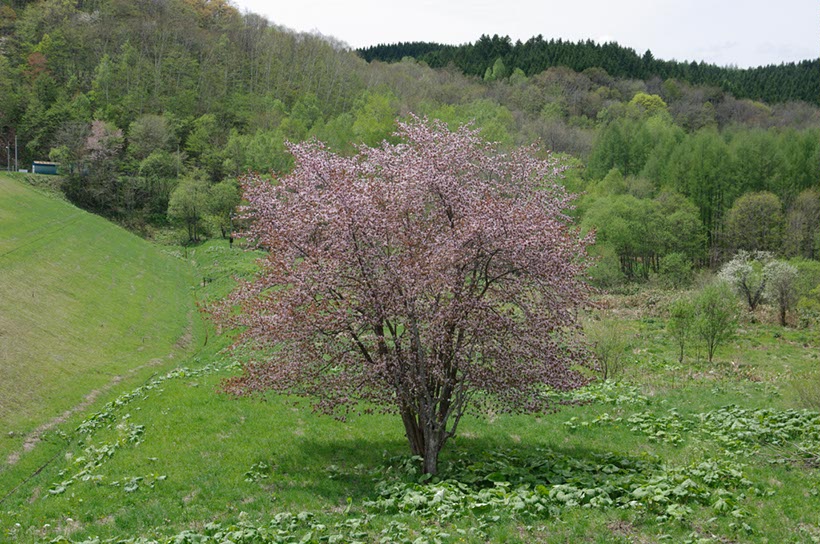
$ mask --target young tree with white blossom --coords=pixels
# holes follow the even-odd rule
[[[435,474],[440,450],[454,434],[467,407],[539,412],[553,407],[548,391],[574,389],[587,381],[579,366],[592,365],[579,339],[577,311],[587,304],[589,291],[583,279],[589,263],[586,250],[592,239],[579,233],[566,213],[573,199],[557,182],[562,168],[554,158],[540,158],[536,147],[520,148],[505,155],[467,126],[451,133],[443,123],[415,119],[398,125],[396,144],[360,148],[354,157],[336,156],[316,141],[289,146],[296,162],[293,173],[272,184],[253,174],[242,180],[248,205],[243,212],[250,225],[243,236],[268,253],[255,280],[241,284],[215,311],[221,324],[241,330],[237,344],[251,348],[251,360],[242,374],[224,383],[227,392],[243,395],[270,390],[311,397],[320,411],[342,417],[357,406],[394,412],[401,416],[412,452],[424,458],[424,472]]]
[[[744,299],[750,312],[754,312],[757,306],[765,300],[767,276],[764,272],[766,264],[772,260],[772,254],[768,252],[739,250],[731,260],[724,264],[717,276],[725,282],[739,295]]]

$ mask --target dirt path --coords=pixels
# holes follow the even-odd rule
[[[93,404],[100,395],[110,390],[124,379],[122,375],[116,375],[105,385],[88,393],[81,402],[65,412],[49,421],[39,426],[26,436],[22,449],[11,453],[7,459],[7,465],[13,465],[18,462],[23,453],[31,451],[41,440],[43,434],[66,421],[72,416],[86,409]],[[152,361],[129,370],[127,374],[129,376],[145,368],[161,364],[162,359],[153,359]]]
[[[85,396],[81,402],[60,415],[41,425],[28,434],[25,438],[22,449],[12,452],[8,457],[5,463],[9,466],[16,464],[24,453],[30,452],[41,440],[44,433],[65,422],[72,416],[86,409],[94,403],[100,395],[104,394],[123,381],[123,375],[116,375],[107,383],[101,387],[93,390]],[[193,338],[193,312],[189,312],[187,327],[174,346],[178,349],[186,350],[190,345]],[[146,363],[128,370],[125,377],[131,376],[144,369],[161,365],[164,361],[158,357]],[[166,356],[166,360],[172,360],[176,356],[173,352]]]

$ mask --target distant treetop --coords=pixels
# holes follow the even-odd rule
[[[609,75],[621,78],[648,79],[654,77],[679,79],[693,84],[719,87],[739,98],[748,98],[774,103],[798,100],[820,105],[820,59],[814,59],[746,69],[718,66],[701,62],[682,62],[657,59],[648,49],[642,56],[633,49],[611,42],[600,44],[591,40],[574,42],[557,39],[546,40],[540,35],[523,42],[514,42],[507,36],[482,36],[475,42],[456,46],[425,42],[406,42],[391,44],[381,44],[357,50],[358,54],[367,61],[397,62],[406,57],[412,57],[435,68],[454,64],[466,74],[482,77],[499,58],[510,72],[517,68],[530,77],[554,66],[566,66],[578,72],[594,67],[603,68]]]

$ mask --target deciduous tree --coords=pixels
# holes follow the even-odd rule
[[[774,260],[768,263],[763,270],[766,277],[766,298],[776,303],[778,308],[779,315],[779,319],[781,326],[786,326],[786,315],[787,311],[793,308],[797,301],[797,285],[798,269],[790,264],[783,261]]]
[[[239,395],[270,390],[315,398],[317,410],[343,417],[358,403],[400,414],[412,452],[423,457],[425,473],[436,473],[439,451],[454,434],[467,406],[524,411],[547,410],[551,405],[548,389],[567,390],[587,382],[575,365],[592,365],[578,341],[577,309],[587,303],[588,290],[582,278],[588,266],[586,247],[592,240],[581,235],[565,212],[572,199],[556,181],[560,168],[555,159],[538,159],[534,147],[503,154],[468,127],[451,133],[443,123],[416,120],[399,124],[396,144],[360,148],[356,157],[338,157],[316,141],[290,146],[296,162],[294,172],[274,185],[255,176],[244,177],[247,218],[253,221],[244,236],[268,252],[257,280],[242,284],[215,312],[222,324],[240,327],[240,343],[253,351],[242,375],[226,382],[225,390]]]
[[[679,348],[679,352],[678,359],[679,363],[683,363],[686,345],[693,334],[695,319],[695,307],[691,299],[687,297],[680,297],[671,304],[669,310],[670,315],[667,324],[667,331]]]
[[[163,116],[145,114],[130,124],[128,135],[128,151],[131,156],[138,161],[141,161],[153,153],[160,151],[170,151],[170,146],[173,135],[167,119]]]
[[[168,207],[168,215],[171,219],[182,223],[187,227],[189,242],[198,242],[201,222],[207,210],[208,182],[200,177],[184,177],[171,195]]]
[[[206,205],[207,210],[214,225],[219,228],[223,239],[232,233],[232,218],[235,211],[241,200],[241,195],[238,184],[232,179],[228,179],[209,187]]]
[[[727,214],[726,237],[729,248],[751,251],[775,251],[781,248],[782,240],[783,221],[782,205],[780,199],[774,194],[769,192],[746,193],[737,199]]]
[[[741,250],[727,263],[722,267],[719,273],[720,278],[725,282],[745,300],[751,313],[762,302],[765,295],[767,278],[763,268],[771,259],[771,254],[766,252],[749,252]]]
[[[82,178],[78,192],[79,202],[83,203],[104,214],[111,214],[115,212],[118,204],[117,168],[123,144],[123,138],[122,131],[115,126],[95,119],[92,123],[85,141],[85,162],[83,166]]]
[[[786,222],[786,233],[784,241],[784,252],[788,255],[799,256],[808,259],[816,258],[820,252],[820,192],[816,189],[808,189],[801,192],[795,200],[789,211]]]
[[[727,283],[723,281],[718,281],[704,287],[696,296],[694,302],[695,309],[694,328],[696,333],[703,341],[707,349],[708,361],[712,362],[714,354],[718,346],[724,343],[734,335],[736,328],[736,303],[730,293],[730,289]]]

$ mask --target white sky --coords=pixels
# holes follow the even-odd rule
[[[702,60],[720,65],[754,66],[810,59],[820,57],[820,3],[815,0],[562,0],[407,0],[400,2],[384,0],[233,0],[238,9],[263,15],[274,23],[303,32],[317,31],[334,37],[354,47],[406,41],[427,41],[455,44],[475,41],[483,34],[505,36],[523,40],[541,34],[547,39],[615,41],[641,53],[650,48],[656,58],[681,61]]]

